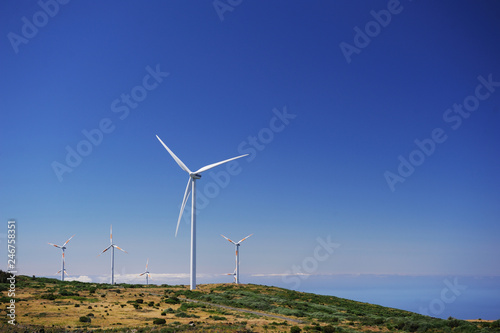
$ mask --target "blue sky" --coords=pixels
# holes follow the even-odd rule
[[[2,161],[0,209],[2,220],[17,219],[19,269],[22,274],[51,276],[59,269],[59,253],[46,242],[61,243],[76,233],[67,250],[67,272],[75,276],[108,276],[109,258],[95,256],[109,244],[109,224],[113,224],[115,242],[130,254],[117,253],[115,269],[123,274],[140,274],[148,257],[152,273],[181,274],[189,273],[189,224],[183,223],[176,239],[174,232],[187,177],[155,138],[156,134],[193,170],[249,151],[225,186],[206,173],[198,183],[198,192],[211,197],[198,216],[198,270],[201,282],[233,270],[234,249],[220,234],[237,239],[255,233],[241,248],[242,273],[250,274],[283,275],[314,257],[319,237],[340,245],[309,270],[311,274],[459,275],[499,276],[499,138],[500,103],[499,28],[500,6],[494,1],[431,1],[313,2],[263,1],[220,2],[176,1],[42,2],[49,14],[35,1],[3,1],[0,9],[2,96],[0,151]],[[68,149],[87,155],[66,162]],[[217,174],[227,169],[222,166],[212,170]],[[83,132],[94,134],[92,144]],[[460,114],[453,106],[465,104]]]

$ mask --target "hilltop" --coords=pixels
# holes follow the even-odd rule
[[[56,279],[19,276],[16,282],[16,327],[7,323],[6,307],[10,301],[7,292],[9,287],[7,283],[0,283],[2,309],[0,313],[2,332],[84,332],[88,331],[99,332],[247,332],[440,332],[500,332],[500,321],[490,322],[483,321],[471,322],[451,318],[446,320],[429,317],[406,311],[329,296],[325,296],[260,285],[246,284],[212,284],[200,285],[196,291],[189,290],[188,286],[121,284],[115,285],[69,281],[62,282]]]

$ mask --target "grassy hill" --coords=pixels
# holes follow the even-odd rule
[[[8,284],[0,277],[0,287],[1,293],[0,332],[63,332],[67,331],[120,332],[279,332],[472,332],[500,332],[500,321],[490,322],[483,321],[471,322],[454,319],[443,320],[429,317],[406,311],[329,296],[324,296],[259,285],[212,284],[200,285],[196,291],[190,291],[188,286],[152,285],[136,285],[122,284],[116,285],[76,282],[64,282],[54,279],[19,276],[16,282],[16,326],[8,324],[6,308],[11,299],[7,296]]]

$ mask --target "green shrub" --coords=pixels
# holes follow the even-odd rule
[[[86,316],[83,316],[79,318],[79,321],[83,323],[89,323],[91,322],[91,318],[90,318]]]
[[[79,296],[79,294],[63,289],[62,288],[59,292],[60,295],[63,296]]]
[[[47,294],[41,295],[41,297],[42,299],[53,300],[57,299],[57,296],[52,293]]]
[[[180,300],[176,297],[170,297],[164,300],[164,302],[168,304],[180,304]]]
[[[158,325],[162,325],[166,323],[166,320],[162,318],[157,318],[153,320],[153,324]]]
[[[190,316],[185,312],[179,312],[175,314],[175,316],[181,318],[186,318]]]
[[[144,302],[144,300],[142,299],[137,299],[135,302],[139,304],[145,303]]]
[[[326,325],[328,326],[325,326],[321,328],[322,332],[327,333],[332,333],[336,332],[336,328],[330,325]]]
[[[199,316],[192,314],[188,314],[185,312],[179,312],[175,314],[176,317],[183,318],[199,318]]]
[[[301,331],[300,327],[296,326],[292,326],[290,329],[290,333],[300,333],[302,330]]]
[[[174,310],[172,308],[168,308],[166,309],[160,314],[164,316],[168,313],[174,313]]]
[[[406,331],[411,332],[415,332],[419,329],[419,325],[420,326],[418,322],[412,321],[411,320],[406,322],[403,328]]]

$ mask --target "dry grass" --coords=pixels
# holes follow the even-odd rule
[[[208,305],[201,307],[189,308],[181,312],[193,317],[176,317],[182,304],[169,304],[165,303],[164,295],[169,295],[167,287],[122,288],[118,286],[111,289],[98,289],[93,293],[86,290],[78,292],[78,296],[59,296],[56,291],[57,299],[49,300],[41,297],[54,291],[57,285],[47,283],[44,288],[26,288],[20,291],[16,296],[20,300],[17,305],[17,322],[22,325],[34,325],[63,330],[68,329],[109,329],[155,327],[153,320],[159,318],[165,319],[167,326],[172,323],[176,326],[189,325],[192,321],[198,327],[202,326],[208,328],[214,324],[224,331],[234,331],[245,328],[253,332],[289,331],[289,327],[277,326],[277,330],[266,326],[273,322],[280,322],[278,319],[258,316]],[[92,314],[90,323],[81,323],[78,318]],[[199,285],[199,291],[208,291],[210,287],[206,285]],[[188,290],[187,286],[174,288],[176,290]],[[170,313],[163,314],[161,313],[169,308]],[[143,299],[142,303],[135,303],[139,299]],[[184,296],[179,296],[180,301]],[[226,318],[220,321],[221,317]],[[227,330],[223,328],[227,325]]]

